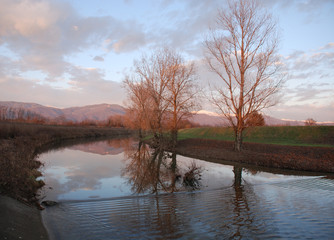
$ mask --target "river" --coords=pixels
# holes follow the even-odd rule
[[[112,139],[112,140],[81,144],[50,151],[41,155],[39,159],[44,165],[41,170],[46,184],[40,193],[44,200],[50,200],[58,202],[57,206],[47,207],[42,213],[42,218],[51,239],[270,239],[274,238],[293,239],[331,239],[334,235],[334,178],[326,175],[309,175],[305,173],[274,173],[240,167],[213,163],[181,156],[175,156],[170,153],[157,153],[144,145],[140,145],[130,139]],[[157,156],[156,161],[152,160],[153,155]]]

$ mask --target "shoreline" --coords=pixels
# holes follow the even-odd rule
[[[239,153],[233,151],[233,142],[216,140],[196,139],[186,139],[178,142],[177,153],[185,156],[192,157],[212,162],[235,165],[240,164],[252,167],[271,168],[281,171],[289,170],[305,171],[305,175],[320,173],[334,173],[334,148],[312,147],[304,147],[286,146],[251,143],[244,143],[244,150]],[[23,239],[49,239],[46,229],[42,220],[41,211],[29,202],[17,200],[20,198],[0,193],[0,208],[2,215],[0,218],[1,229],[0,234],[0,239],[17,239],[21,237]],[[50,139],[42,144],[38,142],[24,146],[27,148],[35,147],[33,152],[41,153],[44,147],[59,143],[62,138],[57,138],[57,142]],[[118,137],[122,135],[130,134],[128,130],[119,131],[108,137]],[[93,141],[95,137],[90,137],[86,135],[85,138]],[[83,138],[77,138],[78,141],[86,139]],[[25,137],[25,142],[29,137]],[[37,163],[38,159],[34,158]],[[67,140],[64,137],[63,141]]]
[[[42,180],[36,180],[42,175],[38,170],[42,164],[38,159],[39,154],[50,149],[61,145],[66,142],[84,141],[88,138],[90,142],[96,139],[129,136],[133,133],[130,130],[122,128],[106,128],[92,127],[70,126],[58,126],[33,124],[15,123],[0,122],[1,131],[0,138],[0,193],[4,194],[19,200],[25,203],[32,204],[39,203],[35,192],[45,184]]]
[[[228,141],[201,139],[187,139],[178,141],[178,144],[176,150],[177,153],[185,156],[197,158],[208,161],[212,161],[220,163],[241,164],[246,164],[252,166],[278,169],[283,170],[290,170],[311,172],[324,173],[334,173],[334,148],[326,147],[316,147],[292,146],[252,143],[243,143],[243,152],[235,152],[233,149],[233,142]]]
[[[37,125],[11,124],[5,123],[3,128],[4,132],[0,138],[0,154],[1,158],[0,165],[0,210],[1,214],[0,219],[0,239],[49,239],[49,237],[41,217],[41,211],[43,208],[39,203],[36,193],[37,189],[44,185],[44,181],[36,180],[41,174],[38,169],[42,164],[38,159],[38,155],[51,148],[62,147],[62,143],[66,145],[78,141],[92,141],[103,138],[111,138],[129,136],[133,133],[130,130],[117,128],[90,128],[55,126]]]
[[[49,239],[47,231],[43,223],[41,216],[41,212],[36,207],[27,205],[17,200],[5,195],[0,195],[0,210],[1,214],[0,221],[1,230],[0,233],[0,239]]]

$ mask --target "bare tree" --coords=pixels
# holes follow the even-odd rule
[[[135,75],[139,78],[143,89],[148,93],[147,99],[149,99],[149,104],[145,104],[145,111],[146,115],[145,117],[148,123],[150,130],[152,130],[156,139],[159,141],[161,140],[164,128],[164,122],[168,106],[167,96],[167,85],[170,78],[170,71],[169,67],[171,64],[171,57],[170,53],[166,50],[158,50],[149,57],[143,56],[141,60],[135,62]]]
[[[170,118],[168,122],[169,124],[168,128],[169,128],[171,132],[172,146],[174,149],[176,146],[178,131],[182,125],[182,121],[186,119],[191,115],[193,111],[197,110],[199,106],[198,99],[197,97],[199,92],[198,86],[196,82],[196,76],[193,63],[186,65],[184,59],[179,55],[175,53],[172,53],[173,57],[172,65],[170,67],[170,78],[167,85],[168,92],[168,96],[167,100],[169,104],[168,109],[170,113],[169,116]]]
[[[196,106],[195,96],[197,93],[196,89],[194,68],[193,64],[187,65],[181,56],[168,48],[164,48],[156,51],[149,57],[143,56],[141,60],[134,63],[134,71],[132,77],[127,77],[124,82],[125,86],[128,90],[129,108],[133,113],[132,116],[139,124],[141,128],[146,128],[152,131],[157,142],[161,143],[164,130],[171,130],[173,143],[176,144],[177,134],[181,122]]]
[[[251,114],[262,109],[270,107],[277,103],[276,93],[278,92],[282,83],[282,77],[276,78],[279,66],[276,51],[278,44],[278,39],[276,31],[276,25],[271,15],[264,11],[255,0],[237,0],[228,2],[228,8],[224,10],[220,10],[216,20],[216,24],[217,28],[211,30],[211,33],[205,42],[207,50],[207,62],[210,70],[218,75],[222,86],[215,86],[212,92],[212,98],[213,102],[229,121],[234,128],[235,136],[235,151],[241,151],[242,146],[243,132],[246,127],[245,123]]]
[[[142,78],[137,81],[136,76],[131,77],[127,76],[124,81],[124,86],[128,92],[127,111],[125,117],[125,126],[139,130],[139,137],[142,138],[142,130],[146,130],[149,129],[148,123],[147,119],[149,118],[149,114],[148,107],[151,106],[149,95],[147,90],[145,87]]]

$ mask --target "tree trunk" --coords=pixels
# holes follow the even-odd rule
[[[243,132],[243,130],[241,129],[236,129],[235,132],[235,142],[234,147],[235,151],[240,152],[242,148]]]
[[[139,139],[142,140],[143,138],[142,130],[140,127],[138,130]]]
[[[234,186],[237,187],[241,187],[242,177],[242,167],[240,167],[234,166],[233,170],[234,174]]]
[[[175,151],[172,152],[172,157],[171,168],[173,172],[174,170],[174,174],[177,166],[176,155],[177,155]]]
[[[172,131],[171,129],[171,137],[172,151],[175,151],[177,143],[178,131],[177,129],[173,129]]]

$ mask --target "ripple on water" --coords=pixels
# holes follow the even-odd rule
[[[255,239],[272,238],[293,238],[302,239],[307,238],[328,239],[334,236],[334,180],[322,178],[303,178],[299,179],[277,183],[253,185],[245,185],[239,188],[229,187],[223,189],[191,193],[184,193],[168,194],[157,196],[147,196],[84,202],[64,202],[54,207],[47,208],[43,214],[43,218],[52,239],[199,239],[251,238]]]

